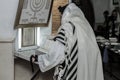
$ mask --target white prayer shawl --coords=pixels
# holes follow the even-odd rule
[[[63,28],[62,26],[59,31],[57,37],[56,35],[56,40],[57,40],[63,44],[64,46],[65,44],[65,50],[64,55],[65,53],[65,59],[63,63],[58,65],[56,68],[55,72],[54,77],[55,80],[77,80],[77,76],[78,62],[78,39],[77,39],[75,26],[70,22],[67,22],[69,23],[65,23],[63,26],[62,24]]]
[[[100,52],[96,42],[95,36],[91,27],[88,22],[84,16],[84,14],[82,12],[75,4],[72,3],[68,5],[63,14],[62,19],[62,24],[60,28],[61,28],[65,29],[65,33],[67,38],[69,39],[68,42],[70,43],[68,49],[69,47],[68,51],[70,51],[73,42],[71,42],[75,40],[74,39],[71,35],[72,35],[72,28],[70,23],[69,25],[69,22],[73,23],[75,25],[76,31],[78,42],[78,65],[77,76],[77,80],[104,80],[103,77],[103,72],[101,58]],[[65,60],[65,56],[64,52],[66,51],[66,47],[58,41],[53,41],[53,45],[51,45],[51,48],[48,54],[40,56],[39,55],[38,61],[41,71],[46,71],[54,67],[55,67],[60,64]]]

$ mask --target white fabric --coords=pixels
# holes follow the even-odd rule
[[[70,21],[75,25],[77,32],[78,44],[79,48],[78,59],[78,77],[77,75],[78,79],[76,80],[104,80],[103,77],[103,72],[101,58],[100,52],[96,42],[95,36],[91,27],[88,22],[85,18],[82,12],[75,4],[71,3],[72,4],[69,4],[67,8],[65,10],[64,15],[63,13],[62,24],[63,24]]]
[[[58,68],[62,65],[58,65],[55,70],[54,76],[54,80],[62,80],[61,77],[62,79],[65,72],[67,66],[70,68],[72,64],[68,64],[69,59],[71,63],[74,63],[75,61],[77,59],[74,59],[74,61],[71,61],[71,56],[73,56],[73,53],[70,57],[71,51],[72,49],[75,44],[76,40],[77,40],[76,33],[76,31],[74,35],[73,33],[73,27],[70,23],[67,23],[63,24],[60,28],[60,29],[64,29],[65,31],[65,38],[67,38],[67,40],[65,42],[65,52],[64,53],[60,53],[64,55],[65,55],[65,64],[66,64],[63,68],[63,69]],[[71,77],[70,76],[70,75],[67,77],[65,78],[67,78]],[[66,56],[65,54],[66,51],[67,52]],[[75,50],[72,52],[75,53],[74,51],[77,51]],[[69,58],[66,57],[70,56],[69,57]],[[74,70],[71,72],[72,73]],[[68,80],[70,79],[66,79]],[[59,31],[58,30],[58,32],[59,32]],[[77,65],[76,64],[76,66],[77,66]],[[74,69],[75,69],[75,68],[74,67]],[[56,78],[56,76],[57,76],[57,77]],[[75,76],[74,75],[74,77],[75,77]]]
[[[71,30],[69,28],[70,25],[66,25],[66,23],[68,23],[70,21],[75,25],[77,34],[78,42],[78,50],[79,48],[78,55],[78,73],[77,80],[104,80],[103,77],[103,72],[101,58],[100,52],[98,47],[96,41],[93,31],[87,20],[85,18],[83,13],[82,12],[75,4],[72,3],[68,5],[63,14],[62,19],[62,26],[60,27],[63,27],[68,35],[71,34]],[[39,56],[39,65],[42,72],[46,71],[54,67],[60,63],[65,59],[64,50],[65,52],[65,46],[60,43],[56,41],[56,42],[53,43],[53,45],[51,45],[51,49],[49,53],[45,55]],[[70,41],[74,39],[72,38],[71,38]]]
[[[64,55],[60,53],[64,53],[64,49],[66,49],[64,47],[60,42],[56,41],[52,43],[54,44],[52,45],[51,46],[48,53],[47,54],[38,56],[38,63],[41,71],[44,72],[54,67],[60,63],[62,63],[64,59]]]

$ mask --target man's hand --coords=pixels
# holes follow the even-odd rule
[[[35,57],[33,55],[32,60],[32,62],[35,62]]]
[[[38,55],[31,55],[31,58],[32,62],[37,62],[38,60]]]

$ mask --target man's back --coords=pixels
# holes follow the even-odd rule
[[[101,58],[100,52],[98,46],[96,42],[95,36],[92,29],[90,25],[84,16],[84,14],[82,12],[75,4],[72,3],[68,5],[63,14],[62,19],[62,24],[64,24],[69,21],[75,25],[77,35],[78,43],[78,73],[77,78],[78,76],[77,80],[103,80],[103,72]]]

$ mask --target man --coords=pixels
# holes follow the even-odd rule
[[[62,16],[61,25],[59,30],[58,31],[58,35],[50,42],[54,43],[51,45],[48,53],[44,55],[40,55],[34,59],[39,62],[38,63],[41,71],[44,72],[54,67],[55,67],[54,80],[104,80],[103,77],[103,72],[101,58],[100,52],[96,42],[95,36],[91,27],[88,22],[84,16],[83,12],[73,3],[70,3],[65,9]]]

